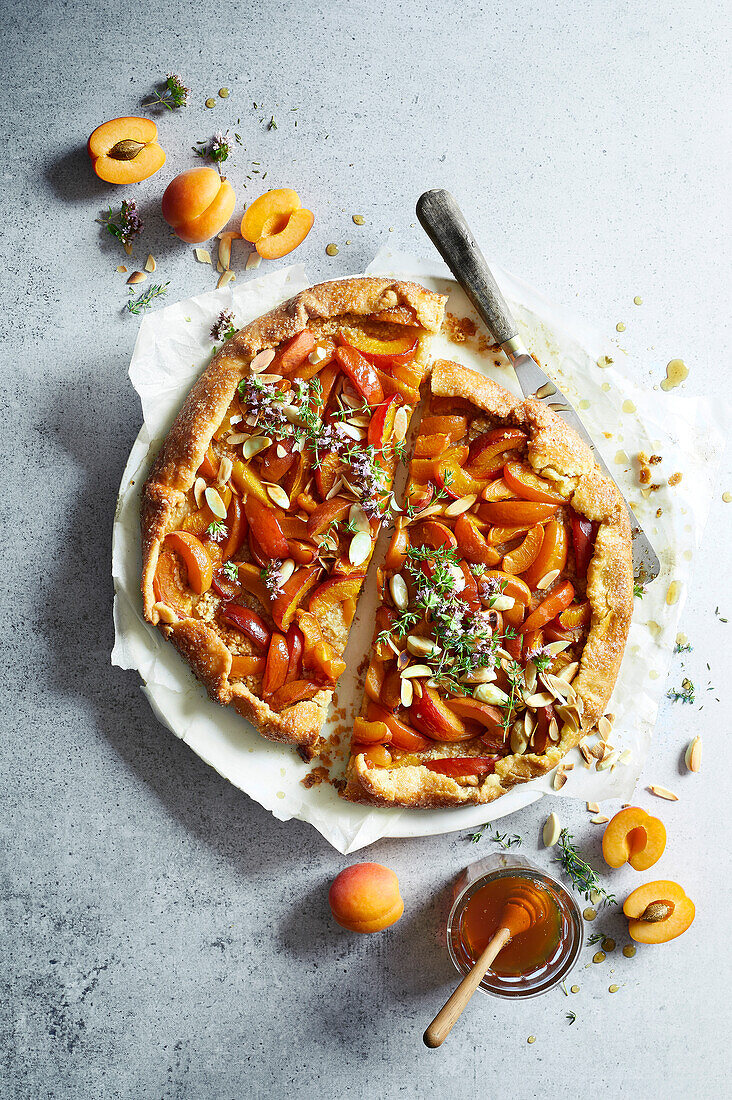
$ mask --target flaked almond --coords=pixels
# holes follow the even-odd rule
[[[553,700],[553,696],[547,692],[540,692],[531,695],[525,694],[524,699],[525,704],[533,709],[551,704]]]
[[[536,726],[538,723],[534,715],[529,710],[525,710],[523,717],[523,722],[524,730],[528,739],[530,739]]]
[[[146,261],[145,266],[145,272],[152,273],[156,271],[156,262],[152,254],[149,254]]]
[[[620,765],[627,766],[632,759],[632,751],[629,749],[624,749],[619,755],[617,763]]]
[[[685,763],[689,771],[694,772],[699,772],[701,765],[702,744],[701,737],[697,735],[693,739],[689,744],[685,753]]]
[[[593,762],[593,758],[589,742],[586,738],[581,740],[578,745],[578,748],[585,764],[585,766],[590,767]]]
[[[457,517],[470,509],[478,498],[475,494],[470,494],[451,502],[444,510],[444,515],[450,517]]]
[[[272,440],[269,436],[253,436],[245,438],[242,449],[242,453],[245,459],[249,460],[271,446]]]
[[[545,847],[553,847],[558,841],[561,831],[561,825],[556,813],[552,812],[547,818],[543,827],[542,838]]]
[[[207,504],[211,511],[218,519],[223,520],[226,518],[226,507],[218,491],[215,488],[209,487],[204,490],[204,496]]]
[[[333,485],[326,495],[326,500],[329,500],[338,495],[343,487],[343,477],[337,477]]]
[[[219,484],[224,485],[228,482],[232,474],[233,466],[231,459],[227,456],[225,456],[220,460],[217,478]]]
[[[204,478],[199,477],[194,481],[193,491],[196,504],[199,509],[202,507],[203,501],[203,495],[206,488],[206,482]]]
[[[211,265],[211,257],[209,251],[202,248],[198,247],[194,249],[194,254],[198,262]]]
[[[546,644],[543,648],[546,653],[551,656],[556,656],[568,648],[572,644],[568,641],[555,641]]]
[[[460,677],[462,683],[471,684],[479,684],[493,681],[496,677],[496,672],[493,667],[483,666],[478,668],[474,669]]]
[[[144,272],[140,271],[135,271],[131,273],[126,281],[126,285],[135,285],[140,283],[146,280],[147,276]]]
[[[619,752],[612,750],[596,763],[596,771],[603,771],[613,767],[617,763],[619,756]]]
[[[656,796],[671,801],[679,801],[678,796],[668,789],[657,785],[649,785],[647,789]]]
[[[553,786],[554,790],[558,791],[567,783],[567,776],[562,768],[557,768],[553,780]]]
[[[128,269],[125,265],[120,265],[115,269],[119,273],[127,273]]]
[[[523,721],[519,720],[512,724],[510,738],[510,745],[512,753],[519,755],[523,754],[526,750],[529,743],[529,739],[525,733]]]
[[[462,570],[458,565],[448,561],[444,566],[445,571],[451,576],[453,583],[453,592],[458,593],[464,590],[466,585],[466,581],[465,576]]]
[[[590,819],[592,824],[605,824],[610,820],[608,816],[600,813],[598,813]]]
[[[359,428],[368,429],[370,422],[370,417],[362,415],[351,416],[347,421],[347,423],[355,427]]]
[[[575,694],[570,684],[556,676],[547,672],[543,672],[540,677],[543,683],[555,697],[564,700],[568,700],[570,693]]]
[[[507,595],[499,595],[493,598],[491,605],[492,609],[499,611],[504,611],[509,610],[515,606],[515,598]]]
[[[565,666],[556,674],[559,679],[564,680],[568,683],[571,683],[575,677],[579,669],[579,662],[572,662]]]
[[[536,688],[537,680],[537,669],[533,662],[528,662],[524,671],[524,688],[526,693],[533,694]]]
[[[225,270],[220,276],[217,282],[217,289],[221,289],[228,285],[228,283],[235,280],[236,276],[234,272],[230,270]]]
[[[612,732],[612,724],[606,715],[602,715],[597,724],[598,732],[602,740],[605,742]]]
[[[412,679],[410,678],[428,677],[432,675],[433,670],[428,664],[415,664],[404,668],[401,672],[401,677]]]
[[[348,422],[341,422],[338,427],[339,433],[357,442],[361,441],[364,436],[363,430]]]
[[[227,444],[233,447],[237,446],[237,445],[246,443],[252,437],[246,432],[234,432],[226,436],[226,440]]]
[[[408,589],[403,577],[398,572],[391,577],[389,584],[389,590],[395,606],[400,610],[406,609],[408,605]]]
[[[158,620],[168,624],[172,624],[178,622],[178,615],[173,609],[163,602],[156,602],[153,606],[153,611],[157,613]]]
[[[245,269],[248,270],[256,269],[260,266],[262,258],[256,251],[252,251],[249,255],[246,262]]]
[[[586,804],[588,812],[594,813],[598,813],[600,808],[598,803],[594,802],[589,802],[589,800]]]
[[[357,532],[371,532],[369,520],[363,508],[360,504],[356,503],[351,506],[349,513],[349,521],[355,528]]]
[[[278,581],[280,586],[285,584],[287,580],[291,577],[295,570],[296,565],[293,559],[289,558],[283,561],[278,571]]]
[[[402,441],[406,436],[409,420],[409,415],[406,409],[402,406],[396,411],[392,432],[392,438],[398,442]]]
[[[409,635],[406,642],[407,648],[412,655],[422,657],[439,655],[442,651],[440,647],[434,642],[427,638],[422,637],[418,635]]]
[[[250,373],[258,374],[266,370],[275,358],[275,349],[269,348],[260,351],[254,356],[249,365],[249,369]]]
[[[501,706],[506,705],[509,701],[509,696],[494,684],[490,683],[486,683],[478,686],[474,692],[474,697],[479,701],[487,704]]]
[[[229,238],[220,240],[218,248],[218,262],[222,270],[227,270],[230,268],[231,252],[231,241]]]
[[[560,576],[560,569],[555,569],[550,571],[546,574],[537,582],[536,587],[537,589],[542,591],[547,589]]]
[[[409,678],[400,680],[400,700],[402,705],[406,707],[410,707],[414,697],[414,688],[412,682]]]
[[[580,721],[577,707],[575,703],[555,707],[555,712],[558,718],[573,732],[579,731],[580,727]]]
[[[549,722],[548,731],[548,739],[556,744],[560,739],[560,733],[558,724],[556,719],[553,715]],[[573,765],[566,765],[566,769],[570,770]]]
[[[290,506],[290,502],[289,497],[285,491],[280,485],[267,483],[265,487],[268,495],[273,502],[284,510],[288,510]]]
[[[370,532],[364,531],[358,531],[352,538],[349,545],[349,563],[355,567],[362,565],[370,556],[372,548],[372,541]]]
[[[317,345],[309,355],[308,359],[311,364],[317,365],[323,361],[328,355],[326,348],[320,345]]]

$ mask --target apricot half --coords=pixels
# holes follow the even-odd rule
[[[87,149],[97,176],[106,182],[117,184],[127,184],[141,181],[150,177],[162,167],[166,159],[165,153],[157,142],[157,127],[151,119],[132,116],[124,116],[104,123],[95,129],[88,140]]]
[[[241,228],[242,237],[255,245],[257,252],[264,258],[281,258],[296,248],[307,236],[314,222],[314,216],[311,211],[302,208],[298,193],[288,187],[269,191],[258,197],[248,208],[242,217]]]
[[[173,179],[166,189],[162,201],[162,211],[165,221],[172,227],[179,238],[188,243],[200,243],[208,240],[215,235],[226,225],[233,211],[236,197],[233,188],[226,178],[220,176],[213,168],[199,167],[182,173]]]
[[[361,933],[380,931],[392,925],[401,917],[404,908],[397,876],[391,869],[376,863],[362,863],[353,865],[340,872],[330,887],[329,902],[333,916],[338,924],[349,930]]]
[[[640,807],[628,807],[618,812],[607,825],[602,841],[603,855],[609,867],[618,868],[627,862],[638,871],[646,870],[655,864],[663,853],[666,843],[666,830],[660,819],[653,817]]]
[[[695,906],[678,884],[670,880],[656,880],[639,887],[627,897],[623,906],[623,911],[629,921],[629,933],[636,942],[652,944],[666,942],[681,935],[689,928],[695,917]]]

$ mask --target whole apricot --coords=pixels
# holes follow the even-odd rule
[[[398,878],[392,870],[380,864],[367,862],[353,865],[340,872],[330,887],[329,902],[333,916],[337,923],[348,930],[361,933],[380,931],[395,923],[402,915],[404,907],[399,890]]]
[[[87,149],[95,172],[102,180],[115,184],[127,184],[141,181],[150,177],[162,167],[166,159],[165,153],[157,142],[157,127],[153,121],[144,117],[124,116],[102,124],[93,131],[87,143]]]
[[[165,221],[172,227],[179,238],[188,243],[201,243],[216,235],[227,223],[233,211],[236,198],[234,189],[225,177],[221,177],[213,168],[199,167],[184,172],[173,179],[166,189],[162,201],[162,211]]]

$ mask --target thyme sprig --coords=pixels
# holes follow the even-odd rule
[[[125,307],[127,311],[133,314],[139,314],[151,306],[153,300],[167,293],[169,282],[163,284],[152,284],[136,298],[131,299],[127,302]]]
[[[212,161],[220,169],[220,165],[228,159],[232,152],[232,139],[228,129],[225,134],[218,130],[211,140],[202,140],[193,147],[194,154],[201,159]]]
[[[210,331],[211,337],[216,343],[227,340],[234,336],[237,330],[236,328],[234,315],[232,311],[222,310]]]
[[[187,98],[190,93],[190,89],[183,82],[182,78],[176,74],[168,73],[164,85],[154,93],[154,97],[151,101],[143,103],[142,107],[162,106],[169,110],[187,106]]]
[[[131,249],[133,239],[142,231],[143,223],[139,215],[134,201],[123,200],[119,211],[115,212],[109,207],[107,213],[97,220],[100,224],[104,225],[113,236],[121,242],[128,254]]]
[[[667,697],[675,702],[679,701],[686,704],[693,704],[695,701],[695,684],[688,678],[683,678],[682,683],[681,690],[675,689],[670,689],[667,693]]]
[[[614,904],[616,899],[601,886],[598,873],[585,861],[580,857],[576,847],[573,842],[573,836],[565,827],[561,832],[559,838],[559,854],[554,861],[560,863],[564,871],[570,879],[574,888],[588,900],[593,892],[599,894],[602,906]]]
[[[238,565],[229,559],[222,567],[222,571],[227,578],[237,583],[239,579],[239,572]]]

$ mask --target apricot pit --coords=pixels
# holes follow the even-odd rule
[[[623,910],[629,922],[629,933],[636,942],[651,944],[666,942],[683,934],[691,925],[695,916],[695,906],[678,883],[668,880],[656,880],[639,887],[628,896],[623,906]]]
[[[104,123],[95,129],[88,140],[87,149],[97,176],[106,182],[117,184],[127,184],[141,181],[150,177],[162,167],[166,159],[165,153],[157,142],[157,127],[151,119],[132,116],[124,116]]]

